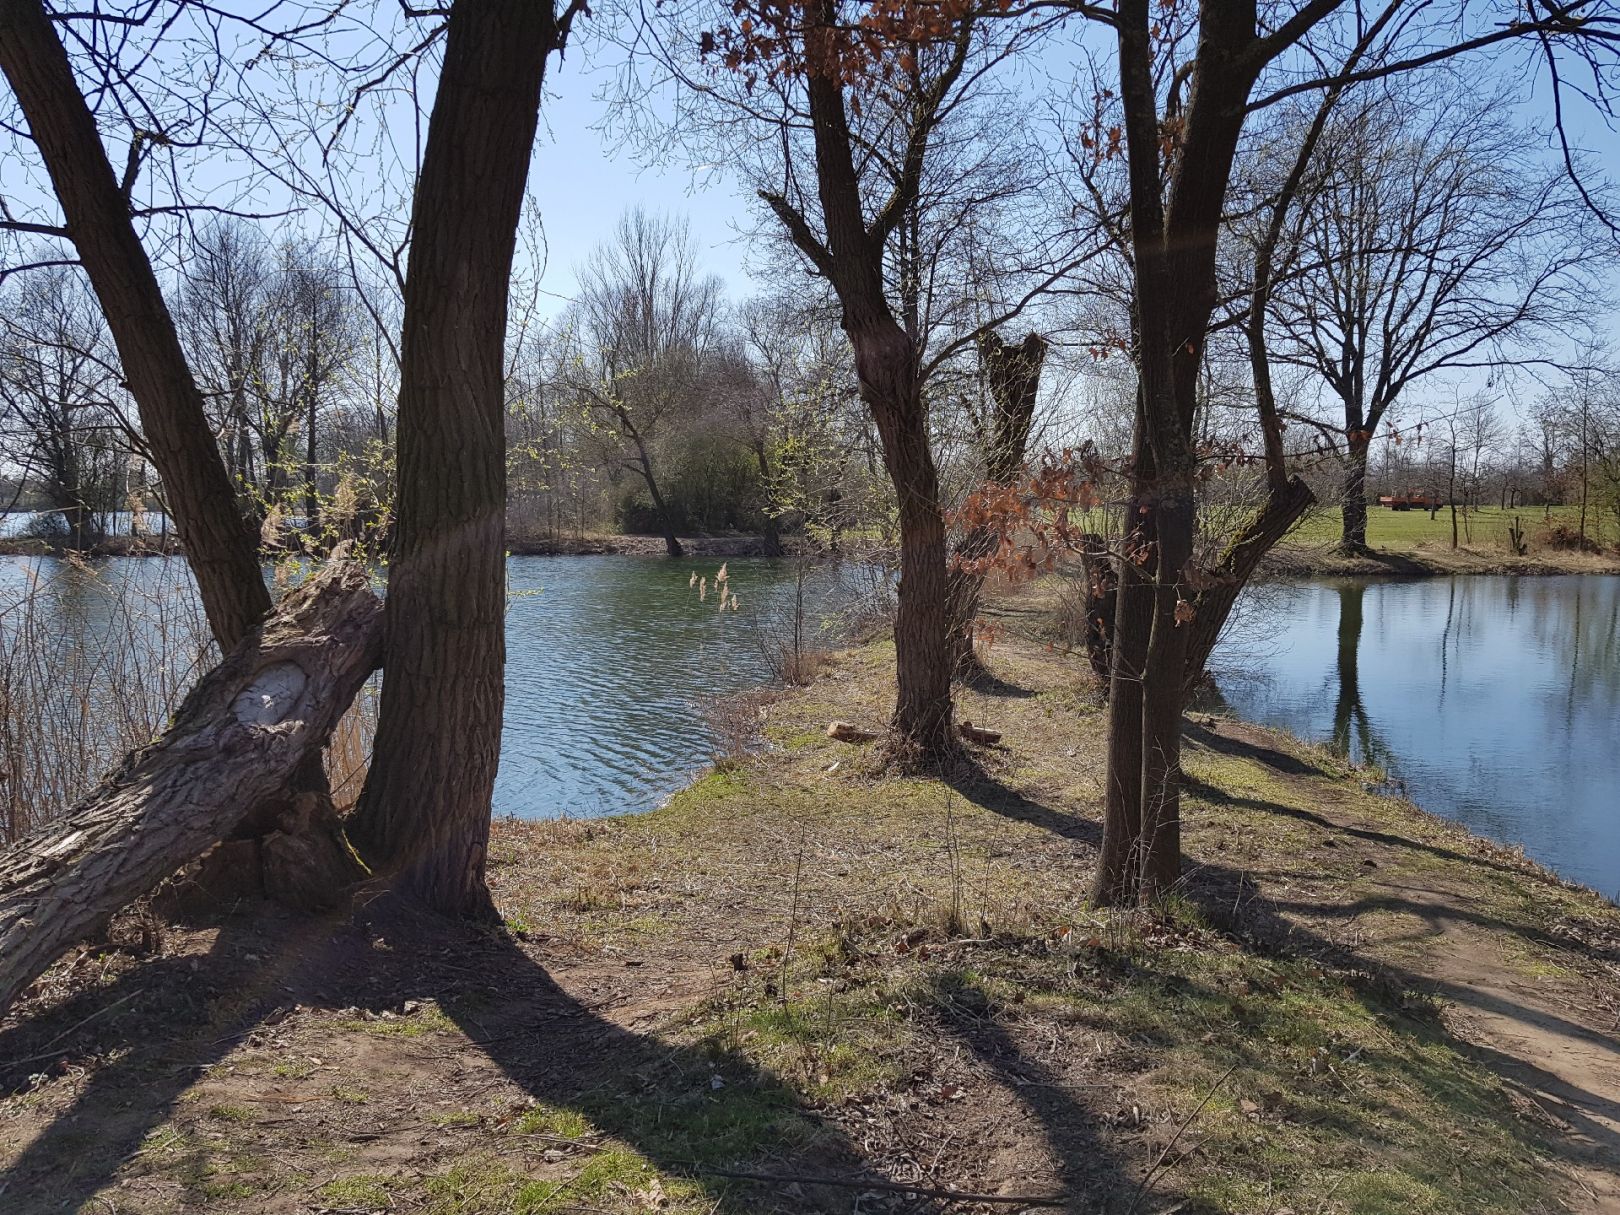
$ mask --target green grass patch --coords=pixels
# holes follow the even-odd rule
[[[323,1185],[318,1192],[321,1198],[332,1206],[355,1210],[377,1211],[387,1209],[391,1204],[390,1191],[391,1183],[388,1178],[375,1175],[356,1175],[335,1179]]]

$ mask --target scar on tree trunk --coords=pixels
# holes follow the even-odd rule
[[[384,611],[363,568],[339,558],[285,598],[277,609],[194,687],[157,741],[134,752],[60,820],[0,853],[0,1011],[54,960],[102,926],[109,918],[269,806],[284,806],[287,781],[312,756],[317,759],[333,728],[378,661]],[[291,822],[253,842],[260,866],[323,894],[343,878],[319,870],[323,857],[309,854],[303,823]]]

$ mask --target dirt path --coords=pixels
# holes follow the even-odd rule
[[[1303,799],[1314,802],[1320,820],[1343,833],[1336,846],[1353,850],[1368,873],[1314,910],[1293,911],[1289,918],[1317,927],[1332,921],[1339,937],[1352,936],[1363,910],[1399,911],[1399,921],[1369,931],[1356,950],[1409,978],[1414,986],[1443,1002],[1446,1027],[1476,1048],[1479,1058],[1511,1084],[1554,1133],[1557,1157],[1575,1182],[1575,1211],[1620,1215],[1620,1015],[1602,1002],[1602,985],[1590,975],[1512,954],[1510,943],[1477,900],[1478,891],[1430,867],[1418,875],[1403,872],[1397,851],[1402,841],[1389,836],[1387,825],[1369,820],[1340,783],[1331,785],[1298,770],[1299,765],[1271,749],[1271,735],[1239,723],[1223,722],[1211,732],[1247,748]]]

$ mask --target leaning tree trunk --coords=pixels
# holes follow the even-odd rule
[[[988,426],[982,428],[987,483],[995,485],[1009,485],[1023,468],[1048,342],[1033,331],[1016,347],[992,332],[980,336],[978,347],[993,406]],[[948,641],[952,671],[957,676],[972,675],[978,667],[973,645],[973,631],[983,587],[983,563],[995,553],[997,532],[986,524],[970,528],[959,542],[950,573],[950,632]]]
[[[484,880],[492,796],[498,766],[504,694],[505,484],[503,353],[510,269],[538,114],[546,59],[566,35],[549,0],[456,0],[450,10],[443,62],[415,199],[405,305],[397,437],[398,497],[389,578],[384,680],[372,765],[350,831],[363,857],[397,871],[401,891],[446,914],[493,919],[495,914]]]
[[[1202,675],[1239,595],[1267,553],[1288,533],[1315,501],[1315,495],[1301,478],[1291,476],[1282,487],[1270,491],[1264,505],[1227,548],[1211,571],[1202,571],[1206,584],[1191,597],[1192,619],[1186,624],[1189,634],[1184,677],[1184,693],[1189,696]]]
[[[678,538],[672,514],[667,502],[659,488],[648,457],[643,448],[641,457],[643,466],[643,477],[647,484],[660,524],[666,546],[666,555],[673,558],[682,558],[686,554]]]
[[[284,796],[289,779],[311,756],[318,758],[331,731],[379,659],[383,610],[362,568],[337,560],[284,599],[276,611],[192,690],[161,737],[126,760],[52,828],[20,840],[0,855],[0,1012],[53,961],[121,909],[223,838],[261,804]],[[310,863],[301,830],[264,838],[265,863],[309,876]]]
[[[132,224],[129,202],[116,177],[65,50],[40,0],[0,0],[0,67],[12,89],[49,174],[73,244],[102,307],[119,354],[124,378],[135,402],[213,632],[223,649],[234,645],[252,629],[271,605],[259,567],[255,540],[241,514],[205,414],[203,398],[192,375],[155,274]]]

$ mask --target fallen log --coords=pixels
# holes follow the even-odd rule
[[[849,723],[835,720],[829,724],[826,730],[827,736],[838,741],[857,743],[874,741],[882,737],[881,732],[861,729]]]
[[[284,794],[290,778],[307,756],[319,754],[334,727],[380,658],[382,607],[360,566],[339,557],[283,599],[269,617],[191,690],[161,737],[130,755],[60,821],[0,851],[0,1012],[58,957],[101,927],[110,917],[214,845],[265,801]]]
[[[1002,738],[1002,732],[977,726],[969,720],[964,720],[958,724],[958,732],[965,739],[971,742],[982,745],[994,745],[1000,743]]]

